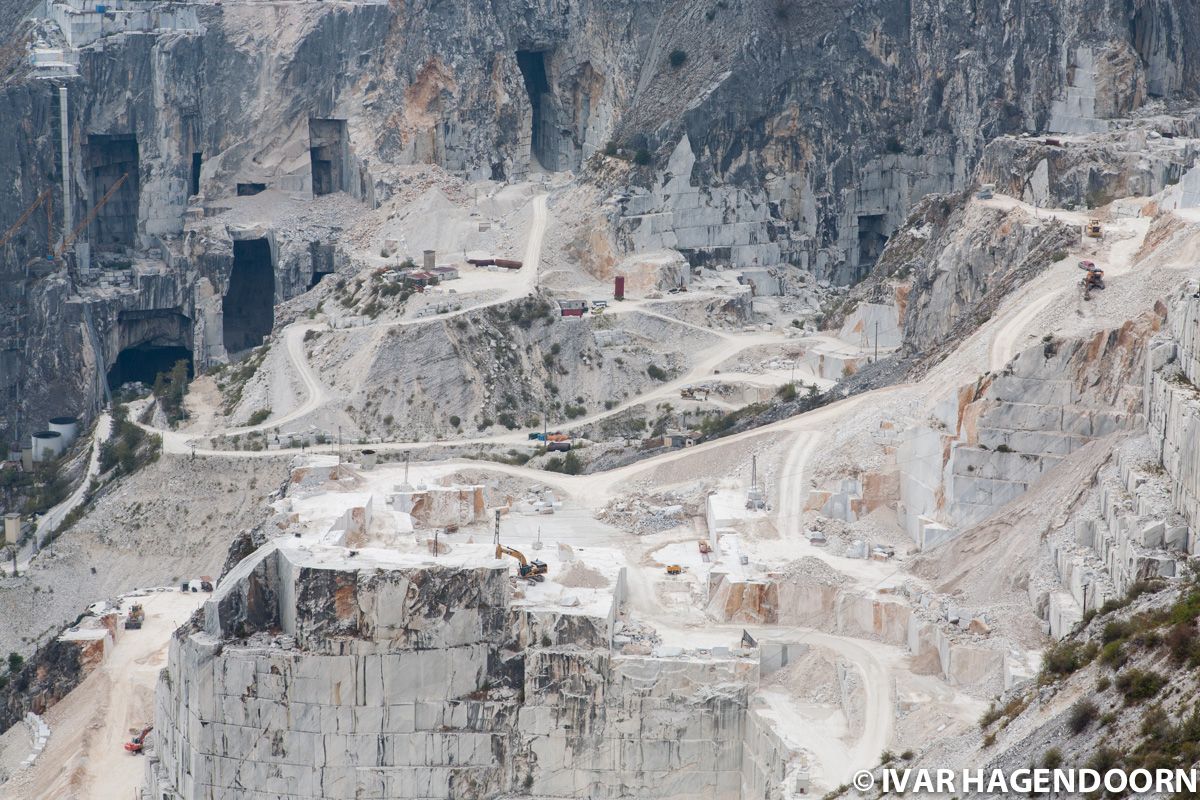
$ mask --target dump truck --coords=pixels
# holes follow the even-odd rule
[[[666,567],[666,573],[669,575],[680,575],[683,571],[683,567],[677,564],[673,564]]]
[[[145,614],[142,604],[133,604],[127,617],[124,625],[125,629],[141,629],[143,625]]]
[[[518,576],[530,582],[539,582],[544,580],[544,575],[549,571],[546,562],[536,559],[531,562],[520,552],[515,549],[496,544],[496,558],[501,560],[504,555],[508,555],[518,560]]]

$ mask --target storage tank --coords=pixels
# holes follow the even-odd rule
[[[373,470],[377,462],[377,454],[375,450],[365,449],[361,453],[361,466],[364,471],[368,471]]]
[[[423,268],[427,271],[432,270],[436,265],[436,251],[428,249],[423,251]]]
[[[10,512],[5,515],[4,526],[5,542],[9,544],[18,544],[21,534],[21,518],[20,514],[14,512]]]
[[[63,438],[64,448],[70,448],[76,440],[78,435],[78,420],[74,417],[65,416],[49,419],[48,428],[51,432],[58,432]]]
[[[34,463],[44,462],[53,460],[63,453],[65,449],[62,435],[55,431],[46,430],[32,433],[32,459]]]

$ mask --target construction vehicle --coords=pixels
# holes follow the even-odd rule
[[[154,726],[147,726],[133,736],[131,740],[124,744],[124,749],[131,754],[139,754],[143,753],[147,736],[152,732]]]
[[[1103,279],[1104,272],[1092,261],[1085,260],[1078,263],[1079,268],[1085,270],[1087,274],[1081,280],[1080,284],[1083,288],[1083,298],[1085,301],[1089,300],[1092,289],[1103,290],[1105,286]]]
[[[701,401],[707,400],[708,396],[708,389],[689,386],[680,389],[680,395],[681,399],[689,399]]]
[[[979,190],[976,193],[976,198],[982,200],[988,200],[993,198],[994,196],[995,185],[991,183],[986,183],[981,185]]]
[[[666,567],[666,573],[669,575],[680,575],[683,571],[683,567],[677,564],[673,564]]]
[[[520,552],[512,548],[497,544],[495,557],[500,560],[504,555],[508,555],[516,559],[519,563],[518,576],[530,582],[539,582],[544,580],[544,576],[548,571],[548,567],[545,562],[536,559],[531,562]]]
[[[712,548],[709,542],[705,540],[699,540],[698,544],[699,552],[703,554],[708,554],[712,552]]]
[[[142,604],[133,604],[127,617],[124,625],[125,629],[141,629],[143,625],[145,617],[145,613]]]
[[[1085,227],[1085,236],[1092,238],[1103,238],[1103,234],[1100,220],[1094,218],[1089,220]]]

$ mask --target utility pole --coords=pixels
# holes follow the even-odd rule
[[[338,434],[338,464],[340,465],[342,462],[342,432],[341,427],[339,424],[337,428]]]
[[[409,463],[410,451],[404,451],[404,484],[407,488],[409,485]]]
[[[498,548],[500,544],[500,522],[501,512],[499,508],[494,510],[494,543]]]
[[[874,325],[875,331],[874,354],[874,361],[878,362],[878,347],[879,327],[879,323],[877,320]]]

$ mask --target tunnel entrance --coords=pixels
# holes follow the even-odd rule
[[[192,154],[192,160],[189,192],[189,196],[197,196],[200,192],[200,184],[202,164],[202,153],[197,153]]]
[[[265,191],[267,187],[265,183],[238,183],[236,186],[236,196],[252,196]]]
[[[91,188],[91,205],[94,210],[109,191],[124,175],[128,176],[97,214],[91,228],[91,244],[97,250],[134,247],[136,240],[140,182],[139,177],[137,140],[133,135],[103,135],[93,134],[88,137],[88,165]]]
[[[886,234],[885,215],[877,215],[863,215],[858,217],[858,265],[860,270],[872,267],[881,254],[888,239]]]
[[[122,311],[118,317],[117,332],[118,356],[108,371],[107,379],[110,389],[116,389],[127,382],[138,381],[150,386],[160,372],[169,372],[180,359],[187,362],[189,379],[193,369],[191,320],[177,309]]]
[[[347,186],[346,175],[346,165],[348,158],[348,147],[347,124],[345,120],[309,118],[313,195],[317,196],[345,190]]]
[[[312,289],[326,276],[332,274],[336,271],[334,245],[313,241],[309,245],[312,268],[312,273],[308,288]]]
[[[263,338],[271,332],[274,322],[275,279],[271,247],[266,238],[233,242],[233,266],[222,305],[224,344],[230,354],[261,345]]]
[[[531,144],[531,154],[544,169],[552,171],[557,170],[557,124],[556,115],[547,75],[545,51],[518,50],[516,54],[517,60],[532,107]]]
[[[159,373],[169,373],[179,360],[187,361],[188,369],[188,379],[193,377],[192,351],[183,347],[163,347],[145,344],[125,349],[120,352],[116,361],[107,374],[107,379],[110,390],[117,390],[124,384],[136,381],[152,387]]]

